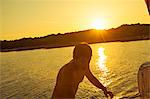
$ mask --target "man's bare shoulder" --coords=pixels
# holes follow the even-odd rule
[[[71,72],[73,69],[75,64],[74,63],[72,59],[71,61],[66,64],[65,65],[61,67],[60,72]]]

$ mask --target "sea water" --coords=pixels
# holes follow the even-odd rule
[[[24,51],[2,52],[0,54],[0,99],[50,99],[52,93],[56,82],[56,77],[58,72],[61,67],[72,59],[72,53],[74,47],[63,47],[65,48],[45,49],[41,49]],[[138,87],[137,76],[138,70],[141,64],[147,61],[150,61],[150,40],[141,40],[143,41],[121,42],[99,43],[90,45],[93,51],[92,54],[92,58],[90,64],[90,68],[94,76],[111,91],[112,91],[114,95],[114,99],[119,99],[138,98]],[[106,99],[102,91],[94,86],[88,81],[85,76],[82,83],[80,83],[76,96],[76,99]]]

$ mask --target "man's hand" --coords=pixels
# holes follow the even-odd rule
[[[104,91],[104,93],[106,97],[110,96],[111,99],[112,99],[114,95],[113,94],[112,92],[108,91]]]
[[[85,74],[88,79],[92,84],[101,89],[102,89],[106,97],[108,97],[108,96],[112,99],[113,97],[113,93],[109,91],[107,91],[107,88],[102,85],[98,80],[91,72],[89,68],[89,66],[86,70],[86,73]]]

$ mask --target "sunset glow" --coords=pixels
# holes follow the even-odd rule
[[[147,10],[147,7],[144,1],[145,0],[1,0],[1,5],[0,13],[2,13],[0,17],[1,26],[0,30],[0,34],[2,34],[0,37],[1,40],[12,40],[21,38],[26,37],[36,37],[45,36],[51,34],[63,33],[91,29],[106,29],[115,28],[123,24],[128,24],[143,23],[145,24],[150,22],[149,14]]]
[[[98,19],[94,21],[91,26],[92,26],[93,29],[101,30],[106,28],[106,21],[102,20],[98,20]]]

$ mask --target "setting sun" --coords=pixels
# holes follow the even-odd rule
[[[106,21],[102,20],[98,20],[98,19],[94,21],[91,25],[92,28],[99,30],[105,29],[106,27]]]

